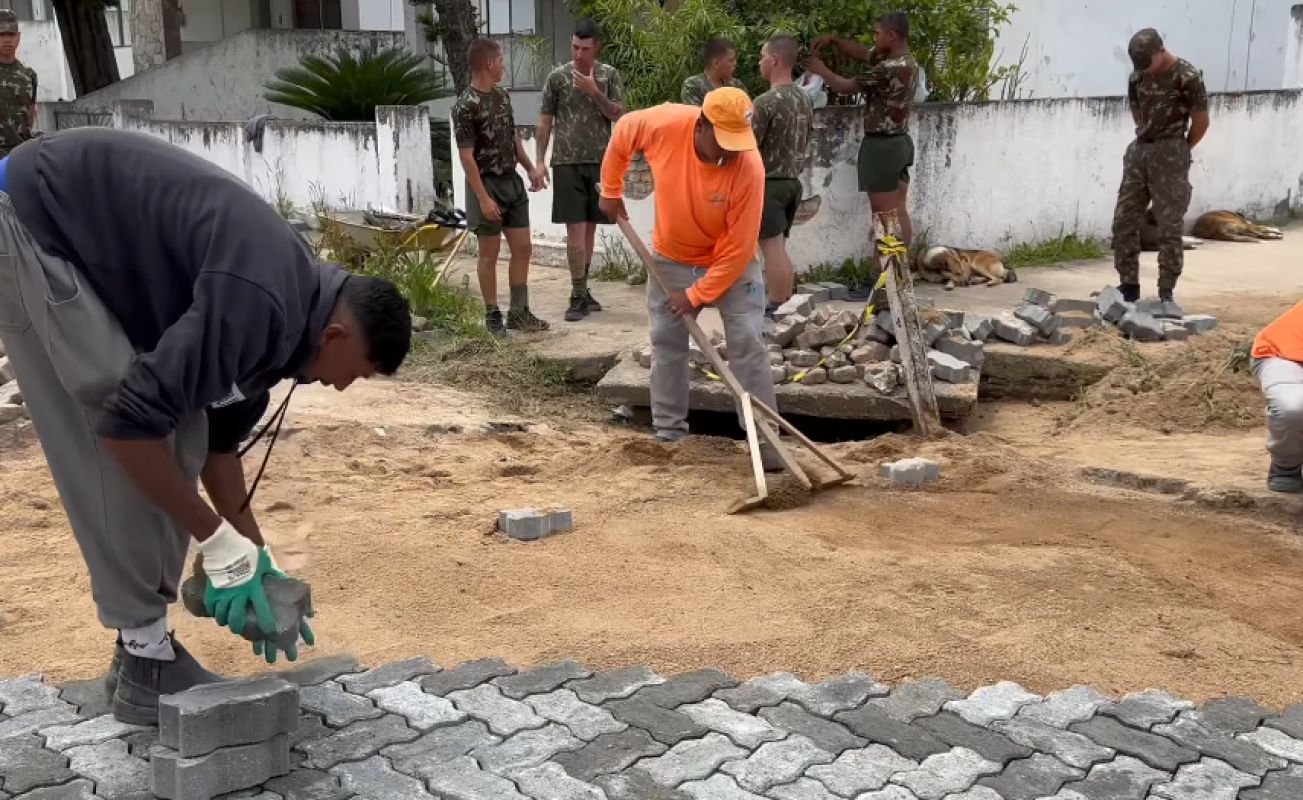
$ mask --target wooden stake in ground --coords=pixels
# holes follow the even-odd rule
[[[779,415],[777,411],[754,397],[742,387],[694,317],[686,316],[680,319],[723,383],[738,401],[744,422],[757,495],[734,505],[729,514],[761,508],[769,494],[759,449],[759,437],[763,438],[774,450],[788,472],[805,488],[813,492],[845,483],[855,476]],[[787,431],[838,474],[832,479],[812,481],[781,441],[766,419]],[[616,222],[646,267],[649,277],[657,282],[668,295],[670,290],[660,276],[651,253],[627,219],[621,218]]]
[[[944,433],[935,396],[927,353],[929,348],[923,338],[908,262],[906,244],[900,241],[901,234],[898,216],[893,212],[874,215],[874,239],[880,267],[888,275],[886,285],[891,316],[905,374],[915,433],[927,438],[934,438]]]

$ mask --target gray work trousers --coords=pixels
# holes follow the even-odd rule
[[[189,535],[138,490],[95,433],[103,404],[120,382],[136,354],[117,320],[70,263],[43,250],[16,216],[8,196],[0,192],[0,334],[91,579],[92,594],[102,625],[117,629],[142,627],[166,616],[168,605],[175,601],[187,554]],[[171,438],[178,463],[187,479],[196,482],[207,455],[207,422],[203,412],[183,420]]]
[[[1291,468],[1303,465],[1303,364],[1284,358],[1253,359],[1252,371],[1262,390],[1267,404],[1266,412],[1267,448],[1275,465]]]
[[[722,318],[727,343],[730,369],[744,389],[771,408],[778,410],[773,380],[763,333],[766,292],[761,264],[753,260],[741,277],[713,304]],[[689,335],[687,329],[668,307],[668,295],[656,279],[647,281],[647,303],[653,353],[650,389],[653,424],[658,433],[687,433],[689,402]],[[656,255],[657,270],[671,291],[684,291],[706,272],[705,268],[686,265]]]

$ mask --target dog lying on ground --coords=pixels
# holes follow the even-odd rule
[[[1283,238],[1283,232],[1279,229],[1254,223],[1243,215],[1233,211],[1218,210],[1205,213],[1196,220],[1192,232],[1194,236],[1206,239],[1237,242],[1249,242],[1256,243],[1260,240],[1275,240]]]
[[[1160,250],[1156,218],[1151,207],[1147,209],[1140,225],[1140,243],[1142,252],[1156,252]],[[1203,240],[1192,236],[1182,236],[1183,250],[1193,250],[1203,244]]]
[[[928,248],[921,253],[915,265],[918,273],[923,279],[933,283],[944,283],[947,290],[952,290],[956,285],[965,286],[974,283],[983,283],[990,286],[1016,282],[1018,277],[1013,269],[1004,265],[1002,259],[995,253],[984,250],[972,250],[938,246]]]

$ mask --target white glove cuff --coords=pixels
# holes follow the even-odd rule
[[[255,574],[259,551],[256,545],[237,531],[228,521],[223,520],[213,535],[199,545],[203,558],[203,566],[209,580],[216,589],[226,589],[249,582]]]

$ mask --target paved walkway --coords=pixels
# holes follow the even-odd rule
[[[810,685],[782,672],[739,683],[715,669],[663,678],[640,667],[596,674],[571,661],[520,671],[494,658],[443,670],[423,658],[394,663],[363,672],[347,657],[314,661],[284,676],[301,685],[301,725],[292,738],[296,770],[240,797],[295,800],[426,800],[692,800],[1109,800],[1290,799],[1303,798],[1303,705],[1278,714],[1247,699],[1226,698],[1198,706],[1156,690],[1112,699],[1084,686],[1037,696],[1010,682],[981,688],[969,695],[932,678],[889,688],[860,673]],[[149,755],[157,740],[156,730],[119,725],[109,715],[99,680],[50,687],[32,676],[0,682],[0,799],[149,798]]]

